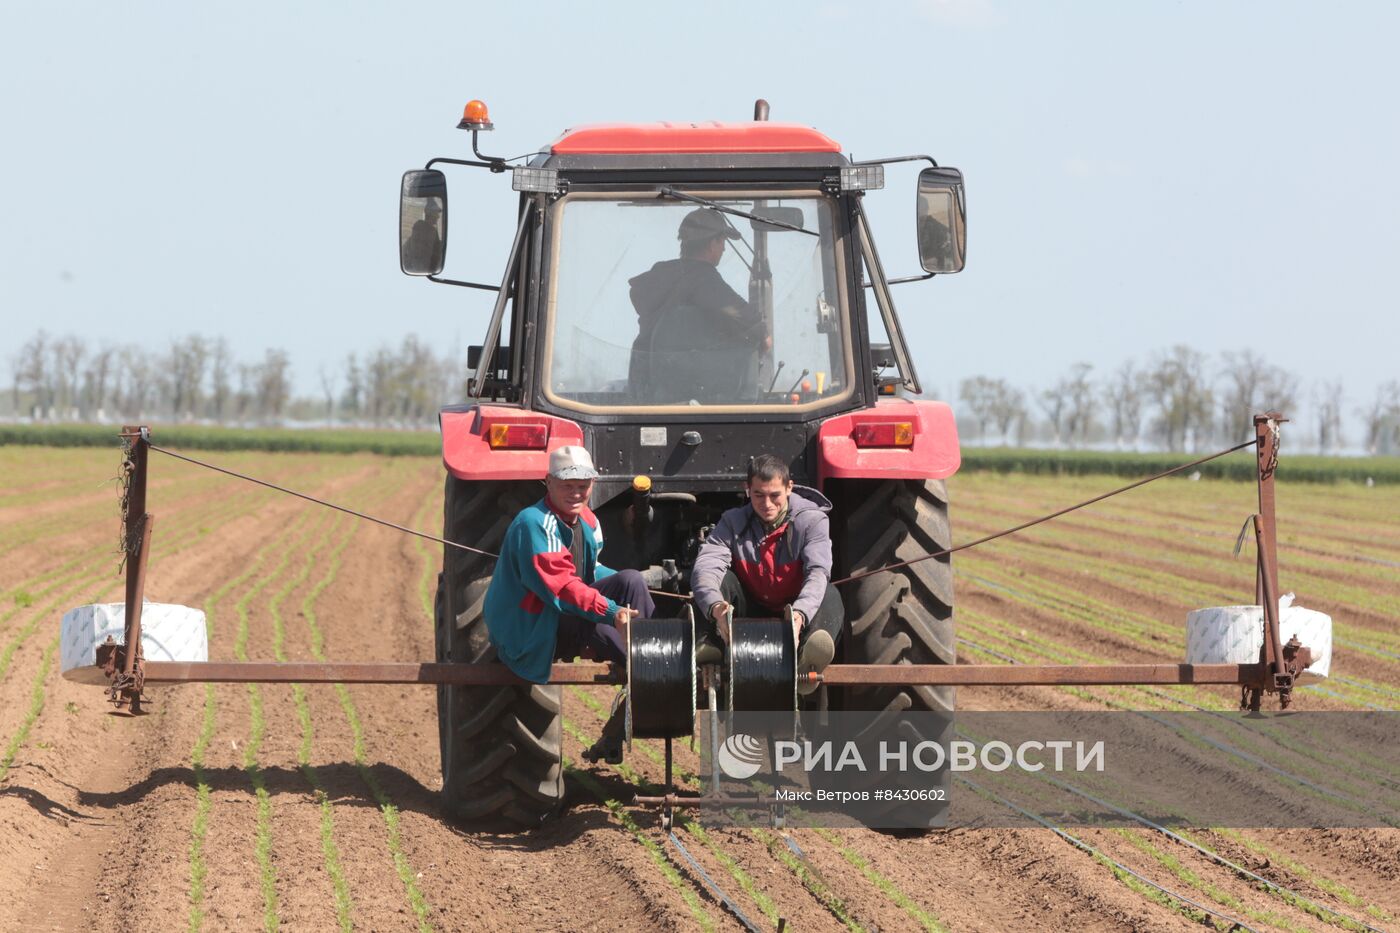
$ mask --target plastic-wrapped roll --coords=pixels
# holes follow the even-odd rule
[[[772,619],[734,619],[731,629],[728,678],[730,711],[791,711],[797,708],[796,677],[796,651],[791,623]]]
[[[627,708],[627,733],[629,741],[633,738],[669,738],[690,736],[694,730],[696,700],[694,623],[692,618],[636,619],[629,624]]]
[[[1264,640],[1263,608],[1257,605],[1238,605],[1194,610],[1188,614],[1186,662],[1191,664],[1220,663],[1245,664],[1259,661]],[[1319,682],[1329,676],[1332,648],[1332,620],[1328,615],[1295,605],[1293,594],[1289,593],[1280,598],[1280,643],[1287,643],[1293,636],[1312,651],[1313,661],[1298,677],[1299,686]]]

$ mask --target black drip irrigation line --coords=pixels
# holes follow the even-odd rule
[[[979,794],[1012,810],[1050,830],[1065,841],[1096,858],[1102,859],[1118,870],[1155,889],[1173,900],[1231,924],[1230,930],[1244,930],[1250,933],[1260,933],[1257,929],[1236,918],[1220,912],[1164,887],[1109,856],[1089,843],[1068,833],[1039,816],[959,775],[957,779]]]
[[[1254,873],[1243,867],[1185,838],[1165,827],[1139,814],[1118,806],[1046,774],[1045,779],[1055,786],[1117,813],[1165,835],[1172,840],[1190,848],[1218,864],[1231,870],[1248,880],[1261,884],[1285,897],[1327,914],[1345,923],[1354,924],[1374,933],[1384,933],[1377,928],[1319,903]],[[1196,737],[1229,754],[1259,765],[1288,779],[1318,791],[1326,796],[1352,803],[1360,803],[1337,794],[1222,743],[1218,743],[1199,733],[1191,733]],[[1159,691],[1145,690],[1145,692],[1212,715],[1223,715]],[[995,655],[1015,664],[1022,663],[1014,659],[968,642],[973,647]],[[997,801],[1033,819],[1039,818],[998,797]],[[1078,846],[1074,838],[1042,820],[1042,824]],[[1145,712],[1149,719],[1178,731],[1173,725]],[[966,779],[958,777],[977,791],[976,785]]]
[[[922,561],[939,558],[1013,534],[1155,481],[1184,471],[1257,444],[1257,440],[1250,440],[1144,478],[1089,499],[1007,529],[958,545],[909,560],[869,570],[831,581],[830,585],[841,585],[859,580],[876,574],[900,569]],[[500,558],[498,554],[423,532],[263,480],[172,451],[147,440],[147,446],[151,449],[177,459],[269,488],[421,538],[492,558]],[[690,599],[690,595],[661,590],[648,590],[652,595],[684,600]]]
[[[760,929],[743,911],[716,883],[682,843],[673,830],[668,832],[669,840],[699,877],[710,893],[752,933],[760,933]]]
[[[1340,921],[1357,925],[1375,933],[1385,933],[1366,923],[1311,900],[1243,867],[1149,819],[1047,775],[1046,780],[1060,788],[1144,825],[1195,851],[1216,863],[1233,871],[1250,881],[1257,883],[1319,911],[1326,913]]]

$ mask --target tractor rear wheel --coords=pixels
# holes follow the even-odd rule
[[[562,764],[561,688],[554,686],[438,686],[438,708],[444,808],[451,816],[474,822],[503,821],[527,827],[536,826],[559,809],[565,792]],[[437,660],[476,663],[496,660],[483,615],[483,604],[496,559],[446,545],[436,600]],[[514,516],[540,496],[538,483],[507,481],[467,481],[447,477],[444,508],[444,538],[496,553]]]
[[[844,663],[892,665],[955,664],[952,562],[945,556],[858,580],[840,587],[847,615],[841,655]],[[834,577],[841,578],[916,558],[951,547],[947,489],[943,480],[845,480],[832,484],[835,552]],[[848,687],[837,703],[846,710],[899,713],[923,711],[948,714],[948,724],[936,735],[923,735],[924,740],[945,741],[951,737],[951,717],[955,703],[955,687],[893,686]],[[906,806],[917,822],[923,817]],[[943,783],[946,798],[948,780],[944,770]]]

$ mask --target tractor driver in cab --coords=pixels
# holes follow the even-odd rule
[[[656,607],[638,570],[613,571],[597,561],[604,542],[599,521],[587,504],[598,473],[585,447],[563,446],[550,453],[545,498],[521,511],[508,527],[483,605],[489,635],[499,658],[515,675],[534,683],[548,683],[553,660],[571,660],[580,656],[622,664],[626,662],[625,627],[633,617],[651,618]],[[621,763],[625,725],[625,706],[620,693],[599,740],[583,754],[586,759]]]
[[[656,262],[650,270],[630,279],[630,298],[638,316],[639,331],[631,352],[629,383],[649,401],[661,403],[735,403],[754,391],[760,354],[755,351],[769,341],[762,318],[723,278],[717,268],[729,241],[741,237],[720,212],[704,207],[688,212],[679,225],[680,258]]]
[[[799,672],[821,672],[832,660],[843,628],[844,608],[836,588],[830,584],[832,554],[828,516],[832,503],[818,491],[792,483],[786,462],[767,453],[752,458],[747,475],[748,505],[726,511],[700,547],[691,575],[692,592],[704,634],[696,659],[704,663],[721,659],[720,643],[730,636],[723,621],[732,607],[734,617],[779,616],[785,606],[792,606]],[[814,691],[816,684],[803,684],[798,690],[805,694]]]

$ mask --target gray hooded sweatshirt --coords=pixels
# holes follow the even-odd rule
[[[726,571],[732,569],[749,596],[761,607],[776,616],[788,604],[810,621],[820,605],[831,576],[832,558],[828,515],[833,505],[821,492],[795,484],[789,499],[787,520],[769,533],[750,504],[726,511],[699,551],[691,576],[692,592],[701,617],[708,618],[712,606],[721,600],[720,585]]]

